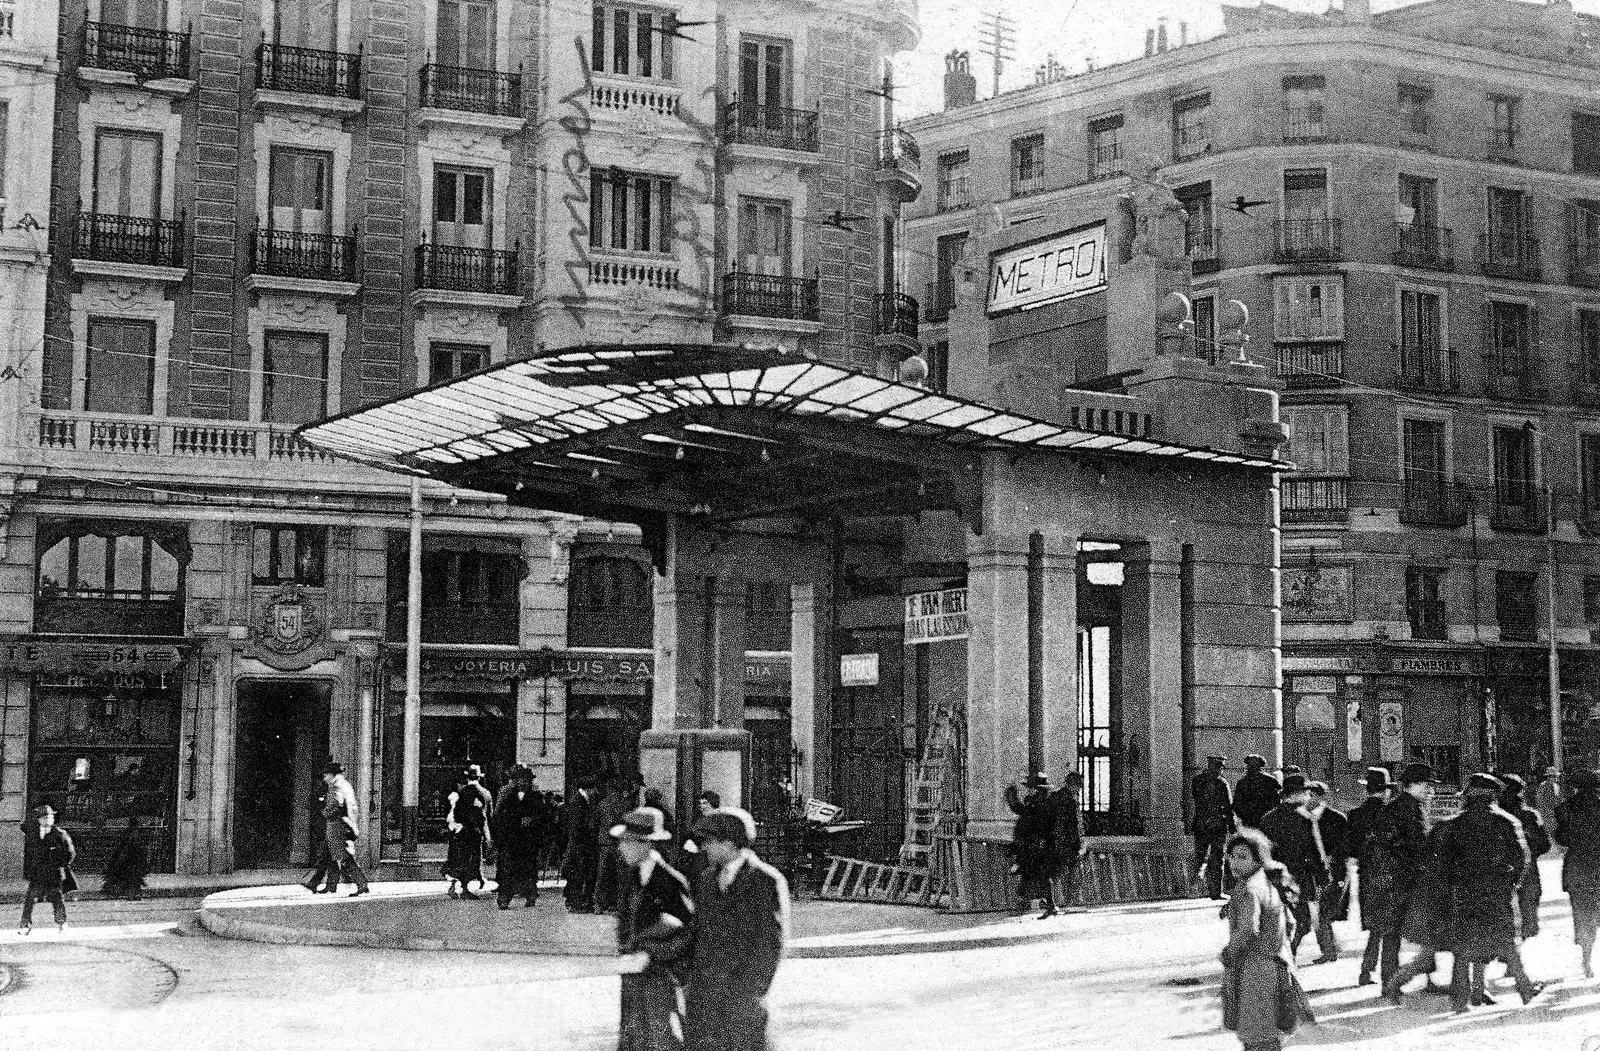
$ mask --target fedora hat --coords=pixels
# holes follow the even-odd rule
[[[651,807],[640,807],[627,812],[623,817],[622,823],[611,827],[610,834],[613,838],[647,842],[663,841],[671,838],[671,834],[664,829],[664,814],[658,809]]]
[[[1289,773],[1284,776],[1281,789],[1283,796],[1306,790],[1308,786],[1307,778],[1301,773]]]
[[[1028,777],[1024,783],[1026,788],[1037,788],[1050,789],[1052,785],[1047,775],[1041,772],[1035,772]]]
[[[1401,784],[1406,785],[1421,783],[1434,783],[1438,780],[1430,764],[1418,762],[1406,763],[1402,771],[1400,779]]]
[[[48,804],[42,804],[33,808],[32,813],[35,817],[53,816],[57,813],[52,806]]]
[[[1384,766],[1368,767],[1365,773],[1365,788],[1368,793],[1375,793],[1388,791],[1392,787],[1392,783],[1389,770]]]
[[[696,840],[714,839],[731,843],[741,848],[750,846],[755,842],[756,830],[754,818],[745,810],[734,807],[725,807],[714,810],[700,819],[694,827],[693,835]]]
[[[1480,772],[1471,774],[1464,785],[1465,791],[1481,793],[1485,792],[1496,795],[1500,794],[1505,788],[1504,782],[1499,778],[1490,774]]]
[[[1207,761],[1208,765],[1214,765],[1220,768],[1225,767],[1228,760],[1226,756],[1218,755],[1212,755],[1207,757]]]
[[[1253,769],[1259,769],[1265,766],[1265,760],[1260,754],[1249,754],[1244,757],[1243,761],[1246,767]]]

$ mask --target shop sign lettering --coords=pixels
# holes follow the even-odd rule
[[[987,313],[991,315],[1010,310],[1030,308],[1103,290],[1107,285],[1105,257],[1106,224],[1100,223],[1089,227],[1053,236],[998,253],[992,258]]]
[[[526,655],[447,657],[424,656],[422,670],[425,677],[515,680],[552,678],[639,682],[649,682],[654,678],[654,656],[585,655],[541,652]],[[788,659],[768,658],[745,661],[745,681],[764,684],[787,683],[790,677]],[[403,654],[396,653],[395,663],[403,663]]]
[[[938,641],[966,639],[969,635],[968,606],[968,591],[965,587],[938,591],[912,594],[905,598],[905,623],[904,642],[908,645]]]
[[[1474,663],[1470,658],[1455,656],[1425,657],[1415,656],[1397,656],[1392,659],[1391,670],[1393,674],[1424,674],[1469,676],[1477,673]]]
[[[61,673],[94,676],[101,680],[109,673],[125,673],[145,672],[158,675],[174,670],[184,659],[184,650],[177,645],[112,645],[51,642],[0,636],[0,667],[9,672],[28,674],[39,673]]]

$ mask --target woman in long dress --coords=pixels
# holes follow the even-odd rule
[[[1566,849],[1562,867],[1562,887],[1568,893],[1573,918],[1575,939],[1581,950],[1585,978],[1593,978],[1592,956],[1597,930],[1600,925],[1600,776],[1591,770],[1576,770],[1568,778],[1569,798],[1556,807],[1555,841]]]
[[[1228,900],[1229,941],[1220,954],[1225,970],[1223,984],[1224,1027],[1236,1032],[1245,1051],[1281,1051],[1283,1034],[1292,1033],[1301,1021],[1313,1021],[1308,1004],[1298,983],[1289,947],[1293,929],[1284,895],[1296,892],[1284,866],[1272,860],[1269,840],[1255,829],[1244,829],[1228,838],[1227,861],[1236,881]]]

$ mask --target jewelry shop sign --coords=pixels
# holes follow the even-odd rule
[[[1107,287],[1105,254],[1106,244],[1106,223],[1097,224],[1038,240],[997,253],[991,257],[987,315],[1013,310],[1027,309],[1100,291]]]
[[[176,672],[185,660],[185,648],[176,644],[119,643],[90,643],[46,641],[16,636],[0,636],[0,669],[15,674],[66,677],[61,684],[70,686],[74,678],[134,687],[165,684],[165,676]]]
[[[964,587],[909,595],[905,600],[905,621],[904,642],[908,645],[941,641],[967,639],[969,634],[968,609],[968,589]]]

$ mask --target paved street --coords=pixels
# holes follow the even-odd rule
[[[600,1051],[614,1045],[617,988],[607,960],[265,945],[219,939],[197,929],[190,901],[78,904],[68,940],[46,928],[25,940],[10,932],[0,943],[0,958],[7,970],[0,1006],[5,1048],[322,1048],[335,1038],[383,1049],[468,1047]],[[998,949],[867,958],[789,961],[781,973],[773,1002],[780,1051],[953,1048],[1023,1051],[1069,1047],[1174,1047],[1203,1051],[1239,1046],[1218,1028],[1215,955],[1222,933],[1209,902],[1187,901],[1106,909],[1059,919],[1060,940]],[[1529,965],[1537,977],[1563,979],[1526,1010],[1507,988],[1501,1005],[1451,1020],[1441,999],[1413,997],[1399,1010],[1380,1003],[1371,989],[1354,989],[1356,960],[1301,970],[1323,1023],[1298,1035],[1295,1045],[1376,1048],[1580,1048],[1589,1032],[1600,1033],[1600,983],[1579,981],[1564,900],[1545,903],[1546,932],[1529,947]],[[1345,930],[1347,946],[1357,947],[1358,932]]]

